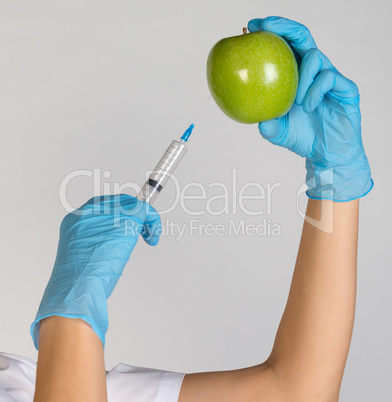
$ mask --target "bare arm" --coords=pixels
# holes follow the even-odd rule
[[[65,401],[102,402],[107,401],[106,378],[103,347],[101,341],[89,325],[84,320],[56,316],[52,316],[42,320],[39,337],[40,345],[37,368],[36,389],[34,402],[61,402]]]
[[[321,229],[329,228],[333,221],[333,234],[328,234],[305,221],[290,292],[286,308],[282,318],[271,355],[268,362],[278,377],[284,379],[284,388],[289,394],[296,393],[302,397],[302,401],[306,400],[337,401],[351,339],[355,312],[358,223],[358,213],[359,199],[339,204],[328,200],[321,201],[309,200],[306,216],[319,221],[322,209],[324,224]]]
[[[290,292],[286,308],[282,318],[271,355],[264,364],[246,369],[227,372],[193,374],[185,376],[179,401],[184,402],[195,401],[202,402],[227,401],[287,401],[294,402],[337,401],[352,334],[355,309],[356,285],[356,269],[358,226],[358,200],[342,203],[337,203],[327,200],[320,201],[309,199],[306,217],[319,220],[323,208],[323,223],[320,229],[305,221]],[[322,229],[330,229],[333,223],[333,233],[327,234]]]

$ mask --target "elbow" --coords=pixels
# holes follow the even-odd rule
[[[301,367],[286,367],[271,361],[264,362],[268,368],[269,372],[277,391],[281,396],[278,401],[285,402],[338,402],[341,384],[341,379],[321,373],[312,370],[308,371],[302,370]]]

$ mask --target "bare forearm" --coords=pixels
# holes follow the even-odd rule
[[[100,402],[107,401],[106,378],[103,348],[102,343],[90,326],[82,320],[55,316],[42,320],[40,329],[38,362],[37,367],[36,392],[33,402],[66,401],[89,401]]]
[[[322,221],[320,228],[316,228],[311,223],[305,222],[288,301],[276,338],[275,343],[269,362],[280,377],[284,378],[289,388],[295,385],[295,392],[302,396],[309,394],[309,400],[337,400],[351,339],[355,310],[357,245],[358,231],[358,200],[337,204],[327,200],[322,201],[308,200],[307,218],[319,220],[322,211]],[[333,232],[329,234],[322,230],[330,231],[333,222]]]

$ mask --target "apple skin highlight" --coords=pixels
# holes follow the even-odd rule
[[[253,124],[283,116],[289,111],[295,99],[298,85],[298,67],[294,54],[285,40],[280,36],[274,33],[266,31],[261,31],[222,39],[215,44],[208,55],[207,64],[207,82],[212,96],[219,107],[228,117],[240,123]]]

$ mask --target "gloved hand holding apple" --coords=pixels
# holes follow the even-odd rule
[[[360,97],[356,84],[342,75],[324,54],[318,50],[315,41],[307,28],[299,23],[280,17],[268,17],[264,19],[253,19],[247,24],[250,33],[221,40],[212,49],[207,60],[207,79],[211,94],[222,111],[234,120],[244,123],[258,123],[260,134],[271,143],[288,149],[306,159],[308,197],[316,199],[330,199],[336,201],[347,201],[364,196],[372,189],[373,185],[369,164],[363,147],[361,135],[361,115],[359,105]],[[296,59],[300,65],[298,82]]]

